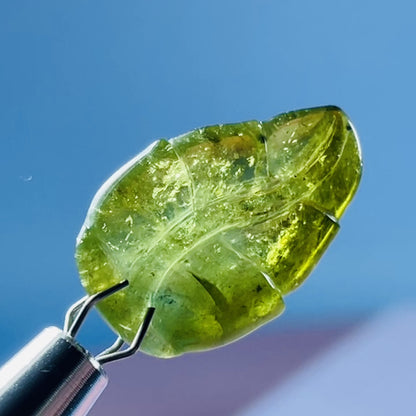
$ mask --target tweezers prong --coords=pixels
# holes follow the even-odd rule
[[[113,294],[129,285],[129,281],[125,280],[105,290],[90,296],[85,296],[71,306],[65,316],[64,331],[68,336],[74,338],[81,326],[91,308],[99,301]],[[135,336],[130,346],[122,350],[122,348],[125,343],[121,337],[118,337],[115,342],[96,357],[97,361],[102,364],[131,356],[138,350],[149,327],[151,321],[155,311],[155,307],[148,307],[142,323]]]
[[[65,316],[64,327],[64,332],[66,332],[67,333],[72,324],[78,315],[80,309],[88,298],[88,296],[84,296],[83,298],[79,300],[70,307],[67,312]]]
[[[120,351],[116,350],[107,354],[102,353],[97,357],[97,361],[101,364],[107,363],[113,361],[122,359],[130,356],[136,353],[140,346],[147,331],[155,311],[155,307],[148,307],[147,311],[143,321],[130,346],[126,349]],[[119,344],[118,339],[109,349],[116,348]],[[118,348],[119,348],[123,345],[121,344]]]
[[[66,332],[71,337],[75,337],[79,329],[87,315],[90,309],[99,301],[103,299],[128,286],[129,282],[125,280],[105,290],[90,296],[82,299],[74,304],[67,313],[68,319],[66,319],[69,327]]]
[[[108,348],[106,349],[96,356],[96,358],[99,358],[105,355],[107,355],[111,354],[120,350],[124,343],[124,340],[120,337],[118,337],[114,343]]]

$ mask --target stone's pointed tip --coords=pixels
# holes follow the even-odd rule
[[[287,113],[288,114],[295,113],[299,115],[303,114],[302,113],[306,114],[311,113],[326,113],[330,112],[337,113],[347,118],[348,118],[347,114],[346,113],[343,109],[338,106],[334,105],[322,105],[324,106],[319,106],[307,108],[302,109]]]
[[[323,109],[328,112],[330,112],[338,114],[343,117],[349,122],[350,122],[350,120],[348,114],[341,108],[337,106],[333,105],[327,105],[329,106],[320,107]],[[352,130],[354,130],[353,128]]]
[[[339,106],[333,105],[323,105],[319,106],[316,106],[312,107],[302,108],[298,110],[294,110],[295,112],[308,111],[317,111],[321,110],[324,111],[328,110],[333,111],[343,111]]]
[[[298,110],[294,112],[299,113],[303,112],[308,113],[336,113],[347,118],[348,119],[349,118],[344,110],[338,106],[332,105],[323,105],[325,106],[320,106],[308,108],[303,110]]]
[[[328,111],[344,112],[339,106],[331,105],[326,105],[324,106],[319,106],[314,108],[319,109],[320,109]]]

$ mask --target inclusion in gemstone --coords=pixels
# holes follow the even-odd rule
[[[281,314],[284,308],[283,296],[295,289],[302,283],[320,258],[339,228],[338,221],[356,191],[360,178],[362,165],[358,139],[346,115],[338,108],[330,106],[284,113],[266,122],[251,121],[235,124],[216,125],[195,130],[173,139],[157,141],[115,173],[101,188],[93,200],[77,240],[76,256],[82,283],[89,294],[95,293],[127,278],[130,284],[127,288],[101,302],[98,307],[109,324],[127,342],[132,342],[149,305],[157,309],[142,346],[143,352],[160,357],[173,357],[189,351],[198,351],[220,346],[239,338]]]

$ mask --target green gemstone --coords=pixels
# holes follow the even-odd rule
[[[124,279],[129,279],[129,287],[100,303],[99,310],[117,333],[130,343],[138,329],[148,306],[156,307],[155,315],[142,346],[143,351],[159,357],[171,357],[190,351],[202,350],[222,345],[239,338],[282,313],[284,306],[282,297],[300,285],[320,258],[339,228],[338,220],[358,187],[362,166],[358,140],[346,115],[337,107],[323,107],[282,114],[267,122],[252,121],[236,124],[214,126],[198,129],[169,141],[159,140],[115,173],[99,190],[93,201],[77,241],[76,257],[82,282],[88,293],[96,293]]]

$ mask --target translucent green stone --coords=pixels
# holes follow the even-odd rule
[[[134,336],[148,306],[155,306],[156,312],[142,347],[145,352],[160,357],[172,357],[188,351],[202,350],[222,345],[239,338],[282,313],[284,307],[283,296],[299,286],[320,258],[339,228],[338,220],[350,201],[358,185],[361,173],[361,160],[358,140],[346,115],[337,107],[323,107],[282,114],[267,122],[252,121],[236,124],[212,126],[196,130],[168,141],[160,139],[115,173],[99,190],[93,201],[77,241],[76,257],[82,282],[88,293],[100,291],[124,279],[129,279],[130,286],[99,304],[100,311],[111,326],[129,343]]]

